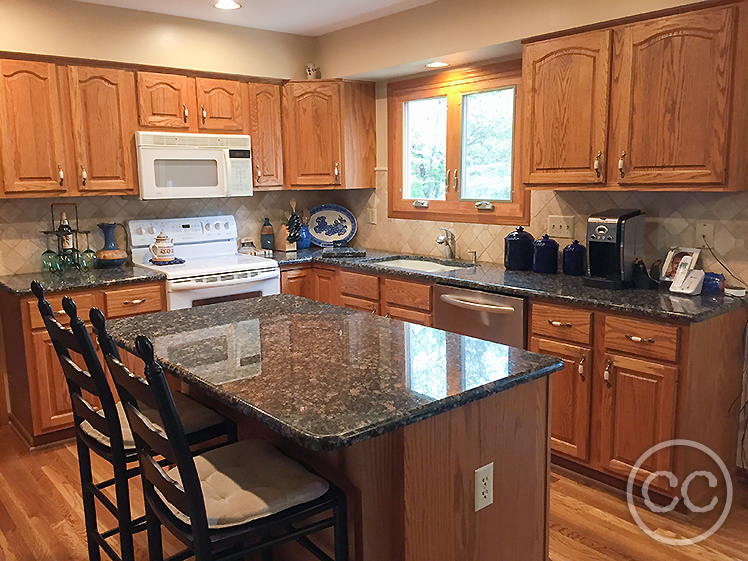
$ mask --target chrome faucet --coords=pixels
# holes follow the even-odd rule
[[[436,244],[440,244],[445,246],[445,253],[446,259],[453,259],[456,257],[455,244],[455,234],[448,229],[444,228],[439,228],[445,232],[439,235],[436,240]]]

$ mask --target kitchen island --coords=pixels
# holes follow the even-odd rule
[[[240,422],[242,436],[263,436],[345,489],[349,505],[351,558],[360,561],[545,560],[547,555],[549,470],[548,410],[551,373],[563,368],[560,360],[509,347],[287,295],[279,295],[109,321],[109,329],[119,345],[132,352],[137,334],[152,338],[158,360],[196,393],[204,396]],[[493,504],[474,512],[474,470],[493,462]],[[279,559],[307,559],[301,550],[292,545],[280,553]]]

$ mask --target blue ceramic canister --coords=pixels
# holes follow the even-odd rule
[[[563,251],[563,273],[572,276],[581,276],[585,274],[585,268],[584,263],[586,251],[584,246],[579,243],[578,240],[574,240],[573,242],[565,247]]]
[[[556,274],[558,270],[558,258],[559,244],[546,234],[541,238],[534,242],[533,272],[542,273]]]
[[[309,230],[308,225],[302,225],[299,232],[299,238],[297,241],[297,249],[308,249],[311,244],[311,235]]]
[[[520,225],[517,229],[506,236],[505,241],[504,264],[506,269],[511,270],[531,270],[533,265],[533,249],[534,237],[528,232],[524,231],[523,227]]]

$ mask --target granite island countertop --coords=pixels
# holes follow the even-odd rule
[[[513,296],[539,298],[565,304],[590,306],[621,313],[638,315],[655,319],[688,323],[700,322],[740,308],[746,303],[742,298],[720,295],[708,295],[692,296],[678,295],[662,289],[638,289],[610,290],[583,286],[582,277],[575,277],[562,274],[542,274],[529,271],[508,271],[500,264],[480,262],[474,266],[468,262],[461,262],[465,266],[459,270],[435,273],[387,267],[385,262],[406,256],[418,259],[444,261],[437,258],[367,249],[364,258],[336,257],[323,257],[320,247],[294,252],[275,252],[274,258],[283,266],[307,263],[329,264],[349,270],[373,274],[384,274],[417,281],[422,281]]]
[[[31,295],[30,283],[35,279],[41,282],[47,293],[63,292],[73,290],[88,289],[127,284],[162,280],[166,278],[164,274],[140,268],[135,269],[127,264],[120,267],[101,269],[95,269],[85,272],[73,270],[60,274],[56,274],[48,272],[23,273],[12,275],[0,276],[0,289],[14,295],[21,296]]]
[[[132,352],[137,335],[144,334],[152,339],[159,362],[183,380],[239,412],[255,418],[286,437],[312,450],[331,450],[371,438],[555,372],[564,366],[561,360],[510,347],[288,295],[257,298],[111,320],[107,326],[118,344]]]

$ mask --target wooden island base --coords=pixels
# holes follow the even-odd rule
[[[331,452],[314,452],[296,445],[249,418],[240,419],[240,437],[260,436],[272,441],[289,455],[301,460],[345,490],[348,498],[350,550],[350,561],[546,561],[548,553],[549,442],[548,408],[550,396],[550,377],[546,376],[374,438]],[[494,462],[494,504],[474,513],[474,470],[490,462]],[[275,553],[274,559],[285,561],[312,561],[313,557],[295,543]],[[314,541],[331,554],[332,532]]]

